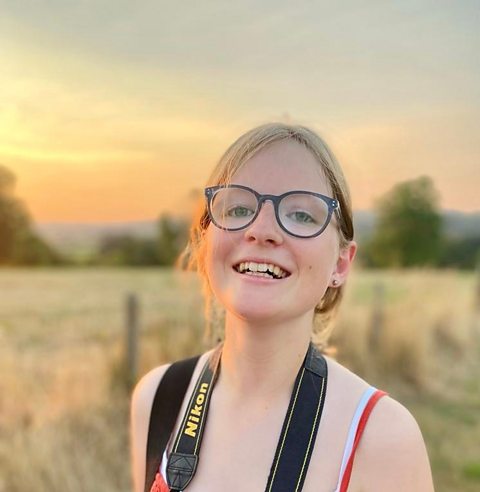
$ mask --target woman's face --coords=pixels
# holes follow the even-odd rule
[[[313,310],[323,296],[333,277],[339,256],[339,243],[335,215],[324,231],[317,237],[305,239],[290,236],[277,223],[272,202],[266,201],[254,222],[245,229],[238,231],[225,231],[210,223],[206,232],[206,271],[211,288],[218,301],[233,315],[255,323],[278,322],[298,318]],[[247,186],[262,194],[278,195],[293,190],[305,190],[319,193],[332,197],[332,193],[319,165],[312,154],[300,144],[292,140],[274,143],[257,153],[233,176],[232,183]],[[277,265],[289,273],[282,279],[268,278],[237,272],[238,264],[247,262],[262,263]],[[341,280],[342,273],[346,276],[344,260],[339,274],[334,277]]]

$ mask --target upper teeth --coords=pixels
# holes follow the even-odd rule
[[[266,272],[268,271],[278,277],[282,277],[286,276],[286,272],[278,266],[273,264],[250,262],[242,262],[238,267],[239,272],[244,272],[245,270],[249,270],[255,272]]]

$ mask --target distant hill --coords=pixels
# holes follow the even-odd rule
[[[452,210],[442,210],[443,220],[443,225],[446,235],[451,238],[458,238],[480,236],[480,211],[469,213]],[[355,235],[359,242],[368,238],[372,233],[375,227],[376,221],[375,214],[371,211],[354,211],[354,219]]]
[[[138,221],[107,223],[40,223],[35,225],[37,232],[51,244],[64,253],[73,254],[87,254],[94,251],[104,236],[113,236],[130,235],[143,238],[153,238],[156,233],[156,221]],[[468,237],[480,235],[480,212],[467,213],[451,210],[444,210],[443,215],[446,234],[451,237]],[[361,242],[368,238],[374,230],[375,224],[375,214],[371,211],[363,211],[359,210],[354,212],[354,223],[356,239]]]
[[[444,211],[444,226],[449,236],[454,237],[476,237],[480,236],[480,212],[467,213],[450,210]]]
[[[67,254],[82,255],[94,252],[104,236],[118,236],[129,235],[141,238],[153,238],[156,233],[156,221],[151,221],[139,221],[104,223],[69,223],[65,222],[53,223],[39,223],[34,226],[37,232],[48,242],[62,252]]]

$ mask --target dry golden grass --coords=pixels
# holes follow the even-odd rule
[[[202,309],[197,280],[188,276],[185,282],[168,270],[154,269],[44,270],[5,270],[0,271],[0,492],[130,491],[128,436],[128,395],[121,387],[124,328],[124,299],[127,292],[136,292],[140,300],[142,333],[140,374],[158,364],[202,351]],[[336,324],[332,341],[340,361],[405,404],[417,418],[424,434],[434,470],[437,491],[473,491],[479,489],[480,395],[480,328],[478,311],[473,309],[476,278],[473,274],[416,270],[408,272],[354,272]],[[376,337],[372,339],[374,292],[378,282],[385,286],[383,321]]]

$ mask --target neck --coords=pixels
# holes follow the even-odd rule
[[[285,321],[274,325],[258,324],[254,325],[227,313],[225,331],[225,340],[222,352],[220,379],[225,390],[233,401],[257,400],[261,401],[270,398],[289,396],[299,369],[304,359],[311,337],[312,316],[310,312],[301,318]]]

